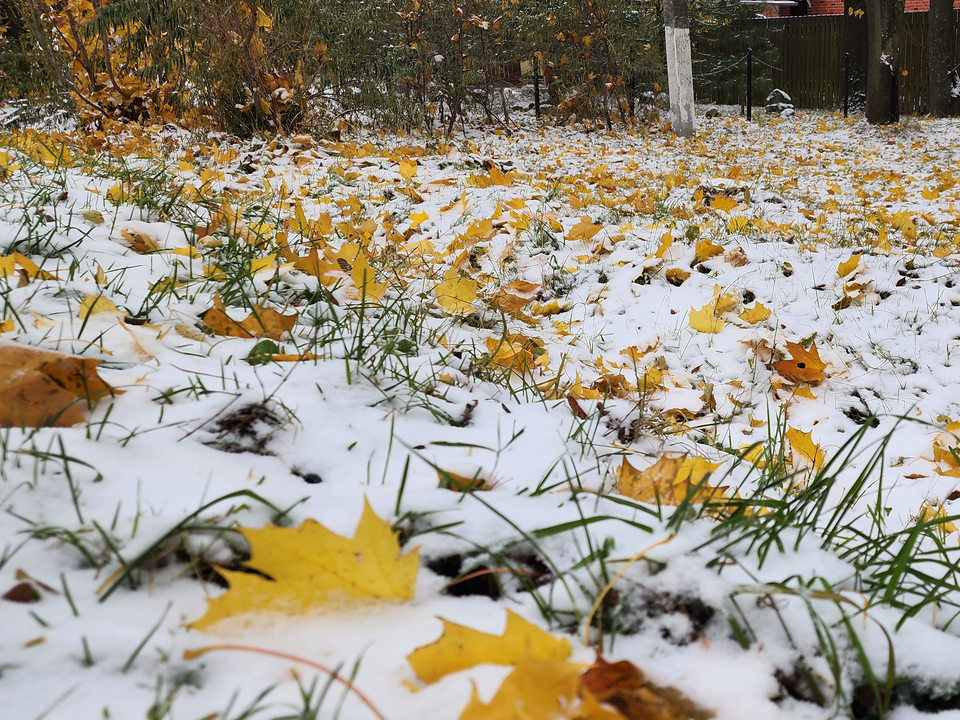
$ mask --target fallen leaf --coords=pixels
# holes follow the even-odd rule
[[[702,240],[695,243],[695,263],[701,263],[724,252],[723,247],[712,243],[710,240]]]
[[[690,278],[691,274],[690,272],[683,269],[674,267],[675,268],[668,268],[665,272],[667,282],[674,286],[680,287],[684,282]]]
[[[465,315],[473,312],[472,302],[477,298],[479,286],[477,281],[469,278],[461,277],[457,270],[451,269],[446,272],[443,281],[434,287],[438,303],[445,312],[454,315]]]
[[[811,466],[817,471],[821,468],[825,459],[825,455],[822,449],[812,441],[812,432],[804,432],[792,427],[788,427],[785,436],[789,442],[792,449],[799,455],[803,462],[801,464]]]
[[[162,249],[159,243],[151,237],[143,233],[131,230],[125,227],[120,230],[122,236],[134,251],[141,254],[155,252]]]
[[[715,311],[716,307],[716,303],[712,301],[698,310],[691,309],[689,317],[689,326],[697,332],[712,334],[718,333],[723,329],[725,322],[723,319],[716,317]]]
[[[738,315],[741,319],[749,324],[756,324],[765,320],[770,317],[772,311],[757,300],[752,308],[746,308]]]
[[[852,273],[859,267],[861,256],[860,254],[854,254],[847,260],[839,264],[838,269],[838,273],[839,277],[843,278]]]
[[[89,210],[80,210],[79,213],[84,220],[89,223],[95,225],[101,224],[105,222],[103,214],[99,211],[87,209]]]
[[[706,476],[718,468],[720,464],[710,462],[701,457],[684,458],[665,455],[644,471],[639,471],[624,457],[617,471],[617,488],[621,494],[641,502],[671,506],[676,506],[685,500],[690,490],[701,484]],[[707,502],[722,493],[721,489],[704,484],[697,490],[692,502]]]
[[[719,194],[710,202],[710,207],[713,209],[723,211],[728,213],[739,206],[736,200],[727,195]]]
[[[203,319],[204,325],[220,335],[245,338],[253,337],[280,340],[283,333],[292,331],[298,317],[296,312],[291,315],[284,315],[272,308],[257,305],[253,306],[248,317],[241,321],[234,320],[227,314],[226,308],[217,294],[214,298],[214,306],[204,314]]]
[[[489,704],[482,703],[474,685],[471,699],[461,715],[459,720],[555,720],[574,717],[567,712],[573,705],[579,692],[581,665],[556,659],[540,659],[533,657],[525,657],[518,662],[512,672],[505,679]],[[607,716],[614,719],[617,715],[607,712]]]
[[[38,427],[45,426],[66,427],[84,422],[83,405],[92,403],[107,394],[117,393],[99,377],[96,371],[99,360],[74,357],[11,343],[0,343],[0,427]]]
[[[647,680],[641,670],[628,661],[609,663],[598,657],[595,664],[584,672],[581,678],[582,688],[599,701],[613,707],[627,720],[708,720],[715,714],[698,706],[674,688],[655,685]]]
[[[515,665],[521,658],[528,656],[543,660],[566,660],[573,651],[568,640],[555,638],[508,609],[506,615],[506,626],[503,635],[488,634],[442,619],[443,635],[436,642],[418,648],[408,655],[407,659],[418,678],[425,683],[433,683],[447,675],[481,664]]]
[[[602,230],[603,226],[598,224],[593,223],[589,216],[581,216],[580,222],[576,224],[568,231],[566,240],[570,242],[579,241],[587,242]]]
[[[264,575],[225,570],[218,570],[229,583],[229,591],[209,600],[206,614],[189,626],[198,629],[207,629],[222,620],[252,613],[280,613],[286,615],[299,615],[342,597],[408,600],[412,598],[419,564],[419,549],[403,555],[395,532],[388,521],[378,518],[365,498],[363,512],[352,539],[337,535],[310,518],[296,528],[285,528],[269,525],[259,529],[239,528],[251,549],[251,559],[245,563],[246,567]]]
[[[790,355],[790,359],[783,359],[774,364],[774,370],[790,382],[805,382],[816,385],[823,381],[826,365],[821,359],[815,341],[811,346],[809,351],[804,348],[803,344],[787,341],[787,350]]]
[[[725,261],[734,267],[742,267],[749,263],[749,260],[744,250],[738,246],[725,253],[724,258]]]
[[[82,320],[86,320],[89,316],[101,313],[118,313],[123,314],[113,302],[101,295],[97,296],[86,294],[80,304],[78,312],[78,317]]]

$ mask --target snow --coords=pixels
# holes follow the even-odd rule
[[[440,635],[439,617],[495,633],[503,628],[505,607],[574,643],[574,661],[593,662],[574,618],[549,625],[530,594],[507,576],[502,599],[443,594],[449,579],[428,569],[426,562],[480,548],[529,550],[530,533],[591,515],[610,518],[537,541],[554,566],[569,570],[610,537],[609,566],[616,571],[643,549],[662,541],[619,582],[633,628],[605,650],[607,659],[630,659],[656,683],[674,686],[719,718],[828,718],[843,701],[823,707],[784,695],[775,673],[791,674],[802,657],[832,699],[838,683],[848,697],[863,680],[847,632],[852,627],[879,677],[884,678],[891,637],[900,678],[947,695],[960,675],[960,655],[948,605],[904,621],[898,610],[866,604],[851,560],[795,529],[762,562],[743,545],[731,548],[718,570],[714,519],[676,523],[616,502],[613,477],[624,453],[641,469],[669,450],[723,463],[711,482],[752,494],[758,475],[728,452],[764,440],[780,413],[833,457],[859,429],[854,411],[878,416],[829,497],[836,504],[890,432],[883,460],[850,512],[865,529],[875,507],[890,534],[910,525],[927,501],[955,514],[957,480],[933,461],[932,441],[960,411],[955,353],[960,349],[960,288],[955,286],[960,125],[954,120],[911,120],[883,129],[825,114],[800,112],[789,120],[765,118],[751,125],[729,114],[701,123],[696,137],[683,141],[655,127],[605,133],[574,127],[518,130],[512,137],[474,129],[444,147],[432,139],[365,136],[351,144],[240,143],[223,136],[204,138],[192,172],[177,167],[198,138],[168,129],[160,136],[107,138],[115,157],[92,173],[82,169],[12,171],[0,207],[0,250],[23,252],[60,280],[0,281],[1,323],[13,308],[21,323],[0,339],[100,359],[102,378],[125,393],[97,406],[87,427],[1,432],[0,592],[14,586],[17,568],[58,591],[29,606],[0,600],[0,682],[5,718],[127,718],[171,701],[171,718],[200,718],[225,710],[236,694],[231,718],[269,687],[272,713],[297,705],[293,667],[308,686],[314,671],[287,661],[239,652],[217,652],[185,661],[183,651],[223,641],[279,650],[355,674],[355,682],[391,720],[459,717],[474,684],[488,700],[508,670],[482,665],[419,689],[404,656]],[[213,301],[214,284],[200,282],[152,307],[147,290],[163,278],[201,273],[216,251],[199,246],[203,261],[168,252],[138,256],[126,246],[121,228],[147,234],[169,252],[196,244],[189,225],[206,225],[216,207],[209,197],[269,188],[263,222],[279,225],[299,192],[308,221],[328,211],[336,224],[349,211],[328,200],[358,196],[368,218],[388,212],[402,234],[413,210],[430,216],[408,239],[433,245],[429,268],[387,299],[432,304],[431,290],[458,253],[446,249],[472,222],[501,213],[504,231],[483,242],[467,274],[505,285],[518,278],[544,285],[543,304],[557,298],[568,310],[527,324],[489,312],[471,326],[428,311],[401,383],[395,357],[376,370],[348,358],[355,333],[331,343],[319,362],[246,364],[257,339],[184,336]],[[191,576],[189,563],[173,555],[100,602],[100,594],[120,565],[103,534],[129,562],[206,503],[237,490],[250,490],[284,511],[290,525],[311,517],[339,534],[352,536],[365,496],[381,518],[413,517],[416,531],[454,523],[446,533],[422,532],[409,542],[424,558],[413,601],[344,604],[300,617],[242,618],[206,633],[186,628],[222,588]],[[631,384],[654,364],[664,370],[664,387],[642,403],[627,399],[577,401],[590,417],[577,419],[564,397],[549,401],[471,369],[485,339],[501,335],[500,323],[543,344],[550,366],[534,378],[590,385],[606,373],[622,372]],[[106,200],[116,156],[135,169],[165,164],[171,176],[200,188],[203,166],[223,171],[189,221]],[[810,400],[780,387],[756,344],[777,348],[812,337],[829,368]],[[261,454],[218,450],[216,418],[263,401],[280,417]],[[734,293],[741,307],[760,300],[774,314],[753,326],[728,313],[722,332],[704,335],[689,328],[689,312],[713,301],[718,292]],[[541,590],[555,609],[587,613],[600,568],[594,561]],[[397,161],[379,154],[351,157],[369,139],[379,150],[428,142],[432,152],[417,159],[422,204],[400,193]],[[281,308],[299,292],[318,290],[317,279],[284,265],[277,280],[268,267],[248,287]],[[533,218],[557,214],[559,247],[539,246],[515,227],[508,202],[522,199]],[[275,513],[247,496],[210,507],[201,517],[255,527]],[[352,322],[341,286],[337,305],[306,307],[285,352],[299,352],[317,332],[308,317]],[[101,292],[130,314],[148,306],[149,326],[126,325],[115,314],[76,316],[82,295]],[[746,252],[747,264],[735,267],[721,255],[697,264],[686,229],[695,223],[704,239]],[[489,481],[493,489],[467,496],[439,488],[436,468]],[[466,178],[486,172],[474,158],[521,172],[511,186],[473,187]],[[838,642],[842,673],[835,679],[811,621],[813,608]],[[695,205],[698,187],[729,190],[741,203],[730,212]],[[671,604],[678,598],[697,598],[715,612],[702,628]],[[103,566],[95,569],[68,543],[38,531],[44,527],[69,529]],[[584,214],[605,228],[588,242],[562,240]],[[345,695],[341,718],[371,717],[354,696]],[[741,648],[727,618],[750,624],[751,645]],[[862,252],[859,273],[839,279],[838,264]],[[672,266],[692,273],[679,288],[663,279]],[[675,239],[661,262],[650,258],[668,231]],[[84,208],[103,212],[104,224],[80,222]],[[898,211],[914,219],[915,237],[904,237]],[[385,249],[394,243],[379,226],[370,245]],[[39,206],[33,193],[47,183],[57,189]],[[912,720],[921,714],[905,704],[890,717]],[[470,420],[463,427],[437,421],[440,414]],[[374,359],[389,339],[382,335],[367,353]],[[230,557],[221,539],[207,557]],[[957,552],[957,532],[949,532],[943,546]],[[656,424],[671,410],[688,420]],[[213,538],[198,534],[190,540],[195,551]],[[160,624],[128,668],[134,649]],[[634,363],[624,350],[650,351]],[[96,285],[98,265],[111,284]],[[324,709],[332,717],[341,689]]]

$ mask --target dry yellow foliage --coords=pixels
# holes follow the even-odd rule
[[[723,211],[728,213],[740,205],[730,196],[722,194],[718,194],[710,203],[710,207],[716,210]]]
[[[437,641],[414,650],[407,659],[418,678],[425,683],[433,683],[447,675],[481,664],[515,665],[521,658],[528,656],[543,660],[566,660],[573,651],[568,640],[555,638],[511,611],[506,610],[506,625],[503,635],[495,635],[475,630],[443,619],[443,634]]]
[[[602,230],[602,225],[593,223],[589,216],[581,216],[580,221],[572,227],[567,234],[567,239],[569,242],[580,241],[586,242],[590,240]]]
[[[527,657],[521,660],[510,675],[505,679],[489,704],[482,703],[474,686],[471,699],[461,715],[459,720],[551,720],[580,718],[584,720],[613,720],[621,716],[608,710],[602,710],[603,715],[586,716],[569,712],[575,708],[579,689],[582,666],[562,660]]]
[[[708,474],[716,470],[720,465],[699,457],[678,457],[665,455],[644,471],[638,470],[624,457],[617,471],[617,486],[620,493],[637,501],[670,506],[676,506],[685,500],[690,491],[698,486]],[[693,502],[706,502],[723,494],[720,488],[704,485],[696,491]]]
[[[697,241],[695,247],[695,263],[701,263],[714,257],[723,254],[724,250],[722,246],[715,244],[707,238],[706,240]]]
[[[113,302],[101,295],[97,296],[86,294],[80,304],[78,312],[78,317],[83,320],[92,315],[100,313],[122,313]]]
[[[815,470],[819,470],[823,465],[826,456],[820,446],[813,442],[811,432],[804,432],[792,427],[788,427],[785,436],[795,453],[799,456],[800,464],[811,467]]]
[[[715,312],[716,308],[716,303],[712,301],[698,310],[692,309],[689,316],[689,326],[696,331],[701,333],[714,334],[718,333],[723,329],[725,322],[723,319],[717,317]]]
[[[449,314],[465,315],[473,312],[472,302],[477,298],[479,286],[477,281],[469,278],[461,277],[457,270],[451,269],[445,273],[443,281],[434,287],[438,303],[445,312]]]
[[[838,269],[838,275],[843,278],[852,273],[859,267],[861,256],[860,254],[854,254],[847,260],[839,264]]]
[[[313,520],[307,520],[297,528],[283,528],[269,525],[259,529],[239,528],[251,548],[251,559],[244,565],[273,579],[269,580],[257,574],[220,570],[230,587],[225,593],[208,601],[207,612],[202,618],[190,624],[192,628],[206,629],[225,619],[253,613],[302,614],[339,598],[365,598],[409,600],[413,595],[419,564],[419,550],[403,555],[395,532],[388,521],[379,518],[365,499],[363,511],[353,538],[346,538],[334,533]]]
[[[756,324],[765,320],[770,317],[772,311],[757,300],[752,308],[746,308],[738,315],[741,319],[749,324]]]

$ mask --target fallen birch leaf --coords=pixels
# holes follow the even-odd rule
[[[478,631],[443,619],[443,634],[437,641],[414,650],[407,659],[416,676],[425,683],[434,683],[449,674],[482,664],[515,665],[521,658],[528,656],[543,660],[566,660],[573,651],[568,640],[555,638],[507,609],[505,630],[501,636]]]
[[[272,580],[246,572],[219,570],[230,586],[228,591],[208,601],[207,613],[189,627],[204,630],[225,619],[252,613],[304,614],[339,597],[408,600],[412,598],[419,564],[418,548],[403,556],[396,533],[388,521],[378,518],[365,498],[363,511],[353,537],[349,539],[336,534],[309,518],[296,528],[285,528],[268,525],[260,529],[238,528],[251,548],[251,559],[244,564],[250,569],[269,576]]]

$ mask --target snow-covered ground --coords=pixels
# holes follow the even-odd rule
[[[295,676],[308,688],[314,671],[289,661],[233,650],[184,659],[185,650],[234,642],[301,656],[348,674],[388,719],[459,718],[474,684],[489,700],[510,668],[483,664],[426,686],[416,680],[405,656],[441,635],[440,618],[499,634],[509,609],[574,644],[574,661],[594,661],[581,627],[602,587],[626,567],[607,599],[604,657],[634,661],[654,683],[673,686],[721,720],[877,714],[868,676],[897,679],[893,718],[917,718],[915,708],[957,707],[960,649],[951,624],[960,602],[951,566],[960,547],[951,521],[959,476],[952,422],[960,419],[960,307],[959,122],[916,120],[885,129],[821,113],[786,119],[711,118],[686,142],[657,127],[615,132],[527,126],[511,135],[477,129],[447,140],[371,135],[332,143],[303,136],[251,142],[182,133],[0,136],[0,356],[10,342],[100,360],[99,375],[122,394],[103,397],[75,427],[0,431],[0,594],[26,582],[40,598],[32,603],[0,600],[0,715],[4,718],[238,718],[269,687],[260,717],[306,717]],[[229,527],[314,521],[352,537],[365,499],[422,558],[413,599],[340,602],[297,615],[250,613],[202,630],[188,627],[224,589],[213,567],[239,568],[246,545]],[[710,481],[733,504],[703,513],[626,499],[627,462],[641,472],[666,455],[712,462]],[[235,321],[271,308],[298,319],[269,346],[203,314],[220,300]],[[321,716],[371,717],[357,697],[333,687]],[[483,488],[466,494],[444,487],[455,477]],[[478,568],[493,571],[451,586],[456,576]]]

